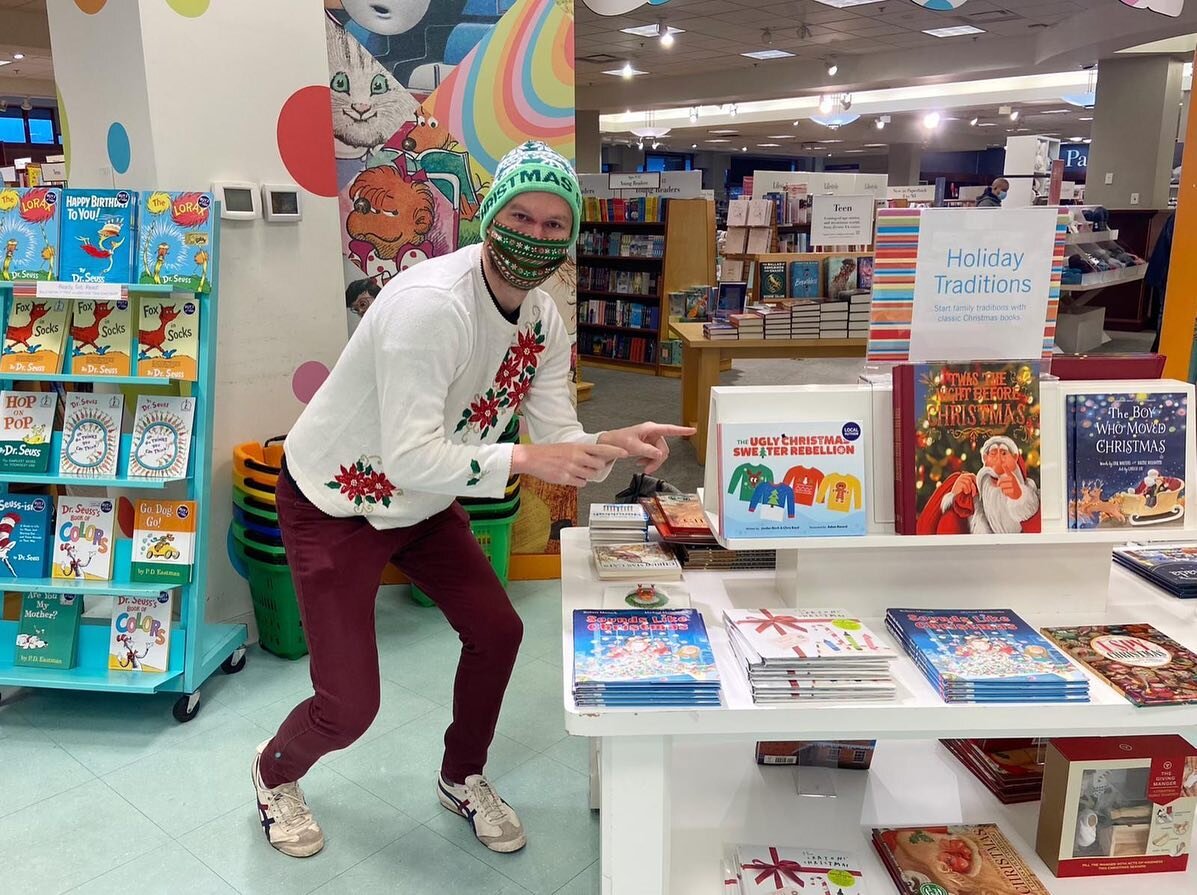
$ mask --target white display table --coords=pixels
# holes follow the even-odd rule
[[[894,662],[899,697],[894,703],[756,706],[720,623],[724,607],[755,608],[782,605],[774,573],[687,572],[683,582],[705,618],[722,679],[724,706],[711,709],[578,709],[572,701],[572,610],[599,607],[604,584],[593,574],[587,529],[570,529],[562,535],[563,689],[568,732],[601,739],[601,864],[604,895],[720,894],[722,844],[744,842],[854,850],[863,861],[870,892],[889,893],[892,884],[870,846],[865,826],[944,822],[997,822],[1054,894],[1115,895],[1147,886],[1147,877],[1056,880],[1033,853],[1038,803],[1005,808],[936,743],[882,743],[872,772],[837,772],[839,798],[818,800],[800,797],[793,788],[792,769],[757,767],[751,744],[758,739],[868,739],[920,741],[942,737],[1055,736],[1180,733],[1197,743],[1197,706],[1137,710],[1097,678],[1092,681],[1090,705],[946,706],[907,658]],[[1148,622],[1184,644],[1197,645],[1197,604],[1173,600],[1125,571],[1114,568],[1108,607],[1077,611],[1077,603],[1044,596],[1042,613],[1024,612],[1032,625]],[[1197,890],[1197,861],[1187,874],[1150,876],[1152,895],[1189,895]],[[890,643],[880,616],[864,620]],[[903,605],[920,606],[909,593]]]

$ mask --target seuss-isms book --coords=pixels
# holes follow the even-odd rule
[[[138,310],[138,352],[137,375],[149,377],[195,381],[198,376],[199,315],[197,301],[179,296],[163,297],[147,297],[140,298]]]
[[[865,535],[867,525],[865,506],[865,445],[860,420],[806,421],[784,423],[729,423],[718,426],[721,531],[726,538],[776,537],[820,537]]]
[[[95,394],[72,392],[67,395],[61,444],[59,474],[67,476],[113,477],[117,471],[124,398],[123,394]]]
[[[133,265],[133,250],[136,239],[137,194],[129,190],[96,190],[68,189],[63,191],[60,204],[62,212],[60,279],[69,282],[93,282],[128,283],[132,281]]]
[[[25,495],[11,495],[0,496],[0,587],[5,578],[47,578],[51,508],[51,500],[48,496],[39,494]]]
[[[895,446],[895,511],[898,534],[973,534],[1041,532],[1039,363],[1034,361],[1004,362],[902,364],[894,368],[893,391]]]
[[[61,372],[63,351],[70,313],[69,301],[61,300],[42,300],[15,296],[5,332],[2,358],[0,356],[0,372],[54,374]]]
[[[156,597],[117,596],[113,600],[108,669],[114,671],[166,672],[168,667],[172,621],[170,592],[162,592]]]
[[[194,556],[194,542],[196,527],[196,503],[192,501],[174,501],[155,499],[139,499],[136,504],[132,554],[132,581],[184,584],[190,581]]]
[[[61,191],[55,188],[22,188],[0,187],[0,281],[55,280],[58,272],[59,222]]]
[[[53,540],[54,544],[52,578],[110,581],[115,537],[115,508],[113,500],[107,497],[93,498],[68,496],[59,496]]]
[[[22,595],[21,612],[13,664],[20,666],[35,666],[67,669],[76,666],[78,630],[84,601],[80,595],[37,592],[29,592]]]
[[[131,375],[133,314],[131,302],[122,299],[117,301],[76,301],[70,332],[71,339],[70,372],[76,375],[123,377]]]
[[[187,474],[195,410],[195,399],[188,396],[143,396],[139,396],[133,425],[127,471],[128,477],[184,478]]]
[[[0,472],[20,472],[47,473],[49,468],[54,420],[58,394],[51,392],[2,391],[0,395]]]
[[[1068,654],[1084,664],[1136,706],[1197,704],[1197,653],[1168,637],[1148,623],[1103,626],[1055,627],[1044,628],[1043,633]]]
[[[1185,515],[1187,393],[1173,391],[1067,394],[1066,434],[1068,447],[1067,467],[1069,504],[1069,527],[1077,529],[1159,526],[1181,527]]]
[[[213,238],[212,194],[203,192],[169,192],[157,190],[142,192],[139,212],[138,262],[140,283],[167,284],[175,287],[181,292],[209,292],[211,287],[209,276]]]

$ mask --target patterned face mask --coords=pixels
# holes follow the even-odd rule
[[[493,222],[488,231],[486,250],[497,271],[505,281],[515,288],[526,291],[538,286],[549,278],[567,259],[571,239],[539,239]]]

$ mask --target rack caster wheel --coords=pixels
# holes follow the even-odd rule
[[[172,713],[176,721],[183,723],[193,720],[199,712],[201,705],[201,695],[199,691],[191,694],[183,694],[174,704]]]
[[[236,650],[227,658],[222,663],[220,667],[223,672],[230,675],[235,674],[243,670],[245,666],[247,652],[245,647],[241,647]]]

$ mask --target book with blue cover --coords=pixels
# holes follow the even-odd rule
[[[173,192],[155,190],[142,193],[139,209],[138,263],[140,283],[167,284],[177,287],[180,292],[209,292],[211,287],[209,275],[213,245],[213,197],[210,193],[193,191]]]
[[[867,524],[864,487],[865,475],[865,441],[860,420],[800,421],[796,422],[754,423],[729,423],[718,426],[721,533],[727,538],[856,536],[866,534]]]
[[[821,297],[820,282],[820,263],[816,261],[795,261],[789,263],[789,298],[816,298]]]
[[[134,246],[136,242],[137,192],[129,190],[101,190],[67,189],[62,192],[60,207],[62,226],[60,244],[60,279],[69,282],[130,283],[133,279]]]
[[[1185,598],[1197,597],[1197,544],[1153,544],[1149,545],[1114,548],[1114,562],[1166,590],[1174,596]]]
[[[1185,509],[1186,459],[1188,395],[1183,392],[1138,390],[1134,393],[1071,394],[1067,396],[1066,436],[1068,447],[1067,469],[1070,529],[1169,527],[1183,527]]]
[[[1009,609],[960,610],[890,608],[886,616],[887,628],[946,702],[1060,702],[1085,701],[1088,697],[1088,678],[1050,642]]]
[[[574,698],[579,705],[681,705],[718,704],[720,687],[714,656],[701,613],[695,609],[627,609],[593,610],[574,610]]]
[[[0,281],[55,280],[58,270],[59,222],[61,190],[47,187],[17,188],[0,186]]]
[[[7,495],[0,497],[0,580],[7,578],[43,578],[48,576],[51,502],[45,495],[34,494],[30,495]]]

